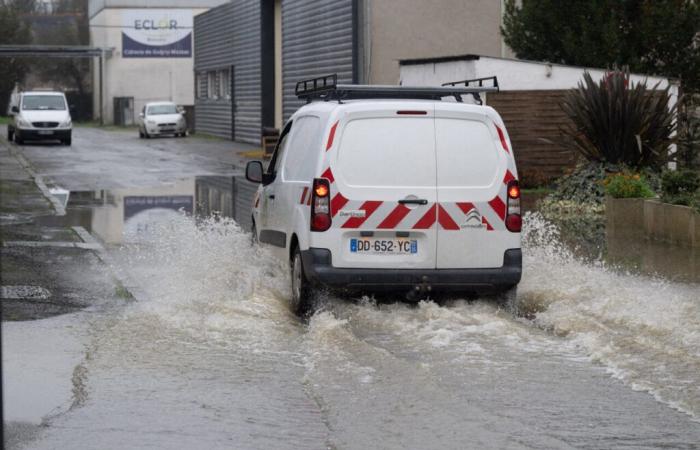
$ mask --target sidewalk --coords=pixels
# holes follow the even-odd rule
[[[39,177],[35,177],[31,168],[21,155],[20,150],[8,144],[4,137],[0,137],[0,268],[1,275],[0,300],[3,321],[34,320],[77,311],[97,303],[114,301],[120,291],[113,277],[92,250],[92,245],[84,243],[76,231],[68,227],[46,227],[37,223],[37,219],[62,213],[62,206],[48,191]]]
[[[33,217],[50,214],[54,212],[51,202],[46,198],[35,182],[34,178],[25,168],[3,136],[0,140],[0,226],[4,226],[10,224],[27,223]]]

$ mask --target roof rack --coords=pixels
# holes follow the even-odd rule
[[[442,86],[459,86],[463,85],[466,87],[470,87],[470,85],[478,83],[478,87],[480,88],[484,87],[484,81],[491,81],[492,83],[491,88],[494,89],[493,91],[489,90],[485,90],[481,92],[499,92],[500,90],[497,78],[495,75],[490,77],[484,77],[480,78],[463,80],[459,81],[443,83]],[[479,94],[480,93],[475,93],[474,98],[480,106],[483,102]]]
[[[298,98],[311,102],[315,99],[320,100],[335,100],[339,101],[353,99],[406,99],[439,100],[445,97],[454,97],[458,102],[462,102],[462,95],[472,95],[479,104],[481,104],[480,92],[498,92],[496,77],[492,77],[496,83],[492,86],[470,86],[466,83],[464,87],[460,86],[425,87],[393,85],[369,85],[337,84],[337,74],[325,76],[302,81],[296,84],[295,93]]]

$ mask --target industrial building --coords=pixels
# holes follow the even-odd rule
[[[399,80],[399,59],[428,57],[437,54],[455,54],[467,51],[496,56],[510,56],[499,32],[503,11],[502,1],[495,0],[441,0],[439,8],[422,0],[232,0],[194,18],[196,91],[195,122],[196,131],[244,142],[259,143],[262,129],[266,127],[281,128],[282,124],[302,103],[293,95],[296,81],[337,72],[339,83],[397,84]]]
[[[107,49],[101,71],[99,67],[93,67],[93,86],[102,86],[102,92],[94,92],[94,118],[101,118],[107,123],[130,124],[146,102],[161,100],[169,100],[185,107],[194,105],[193,45],[192,40],[193,17],[213,7],[222,4],[225,0],[150,0],[146,2],[138,0],[89,0],[88,7],[91,46]]]

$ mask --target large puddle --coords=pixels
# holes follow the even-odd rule
[[[485,300],[455,300],[443,306],[426,300],[416,305],[374,302],[371,298],[347,299],[326,295],[319,310],[306,323],[291,315],[286,303],[289,281],[285,270],[262,248],[251,246],[249,234],[227,215],[245,224],[244,193],[231,178],[200,178],[154,189],[71,193],[66,220],[90,230],[108,244],[117,272],[128,274],[143,288],[143,297],[120,309],[109,311],[92,321],[85,365],[84,397],[78,407],[53,419],[32,448],[548,448],[674,447],[690,448],[700,442],[700,293],[696,271],[686,271],[684,281],[664,279],[650,264],[625,266],[607,259],[582,259],[563,244],[556,228],[536,213],[526,216],[524,238],[524,276],[519,291],[520,316],[500,309]],[[215,218],[195,220],[183,213],[205,216],[220,210]],[[697,263],[697,254],[681,255]]]

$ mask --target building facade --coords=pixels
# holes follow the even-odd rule
[[[103,118],[106,123],[114,123],[115,117],[123,124],[131,124],[145,103],[150,101],[169,100],[183,106],[194,106],[194,90],[192,29],[194,16],[224,2],[224,0],[151,0],[145,2],[134,0],[89,0],[88,9],[90,32],[90,45],[107,49],[102,70],[93,66],[93,86],[100,86],[99,77],[102,77],[102,93],[96,92],[94,98],[94,118]]]
[[[320,74],[337,73],[339,82],[357,82],[358,57],[355,21],[355,2],[347,0],[235,0],[195,17],[194,30],[195,52],[195,115],[196,131],[244,142],[259,143],[262,128],[280,128],[285,120],[302,104],[294,94],[295,83],[301,79],[314,77]]]
[[[230,0],[230,2],[195,17],[194,25],[196,88],[195,122],[197,131],[245,142],[259,143],[262,129],[268,127],[279,128],[302,103],[294,96],[294,86],[301,80],[336,73],[339,83],[397,84],[399,80],[399,60],[442,54],[455,54],[470,51],[497,56],[510,54],[502,41],[500,30],[503,8],[501,0],[440,0],[439,5],[421,0]]]

